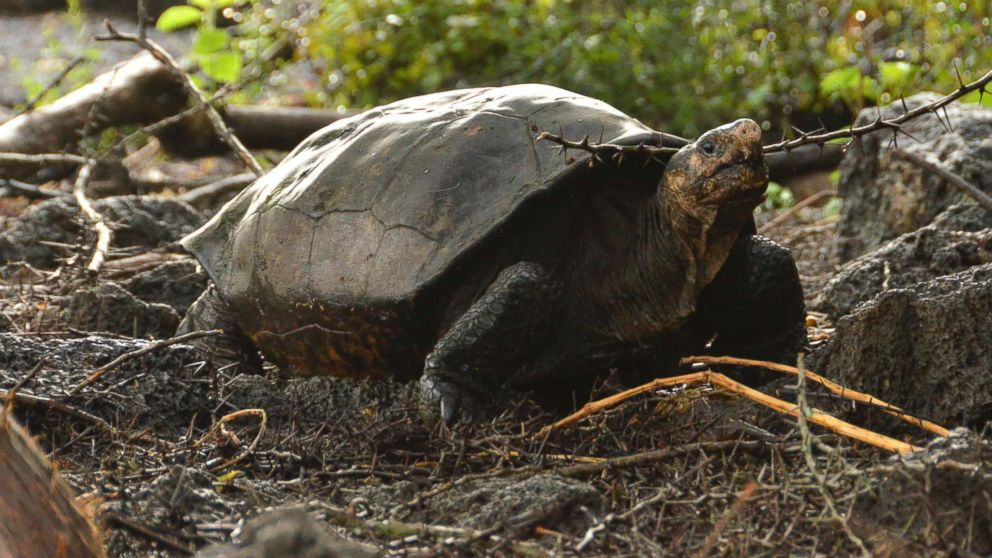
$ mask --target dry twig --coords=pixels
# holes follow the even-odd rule
[[[833,520],[840,525],[848,538],[861,552],[862,556],[867,558],[871,556],[863,541],[852,530],[846,519],[838,512],[834,498],[827,486],[826,478],[818,469],[815,458],[812,453],[812,443],[813,437],[808,427],[807,418],[813,416],[814,411],[808,406],[806,398],[806,374],[803,364],[803,357],[801,353],[798,358],[797,395],[797,404],[800,410],[796,415],[802,441],[801,447],[808,470],[817,481],[817,485],[825,505]]]
[[[19,163],[39,165],[67,165],[78,166],[86,164],[91,161],[89,158],[79,155],[52,153],[29,154],[8,152],[0,152],[0,163]]]
[[[713,364],[723,364],[756,367],[797,376],[802,373],[805,378],[823,386],[835,395],[879,408],[897,418],[939,436],[946,436],[950,433],[948,429],[930,421],[916,417],[895,406],[870,395],[842,386],[811,371],[778,363],[733,357],[719,356],[691,356],[681,359],[680,364],[684,365],[692,363]]]
[[[755,481],[749,481],[739,493],[733,504],[725,510],[711,532],[706,538],[703,544],[695,554],[695,558],[704,558],[710,555],[711,550],[715,547],[720,537],[732,518],[739,513],[746,503],[750,500],[758,486]]]
[[[758,234],[763,234],[772,229],[784,223],[802,209],[808,207],[826,197],[833,197],[837,195],[837,190],[822,190],[804,199],[776,217],[763,225],[758,230]]]
[[[988,211],[992,212],[992,197],[977,187],[956,174],[950,171],[941,165],[925,157],[903,150],[892,150],[892,156],[898,157],[911,163],[926,171],[936,175],[954,187],[971,197],[980,205]]]
[[[254,452],[258,445],[267,428],[268,420],[267,414],[264,409],[257,408],[255,409],[244,409],[230,413],[224,416],[214,424],[212,428],[202,436],[194,445],[194,447],[200,446],[204,444],[206,439],[223,427],[227,423],[248,416],[253,416],[258,417],[260,421],[258,431],[254,439],[245,450],[235,457],[210,468],[210,472],[217,472],[238,463]]]
[[[21,110],[10,117],[13,118],[33,110],[39,101],[47,94],[61,83],[73,69],[86,59],[82,56],[77,56],[66,65],[66,67],[41,90],[30,99]]]
[[[178,200],[196,206],[206,198],[213,198],[234,191],[239,191],[249,184],[257,178],[254,174],[248,173],[243,173],[226,177],[210,183],[190,190],[176,197]]]
[[[95,161],[91,159],[80,168],[77,178],[74,184],[73,193],[74,198],[81,211],[97,233],[97,238],[91,260],[87,267],[87,271],[91,274],[98,273],[105,259],[110,244],[112,233],[110,228],[106,223],[102,215],[94,209],[85,193]]]
[[[124,41],[133,42],[149,52],[158,60],[170,68],[182,81],[187,91],[208,118],[215,131],[218,135],[256,176],[261,176],[264,171],[258,162],[231,130],[227,126],[218,112],[210,103],[206,96],[195,84],[187,73],[181,69],[173,57],[161,46],[146,37],[130,33],[120,33],[108,20],[104,22],[109,34],[96,37],[97,41]]]
[[[683,385],[709,384],[714,385],[763,405],[781,413],[796,416],[798,412],[796,405],[783,401],[737,382],[722,374],[707,371],[656,379],[647,383],[600,400],[588,403],[578,411],[550,425],[545,429],[557,429],[574,423],[582,419],[637,395],[659,389]],[[809,421],[846,437],[860,441],[894,453],[906,453],[917,451],[918,447],[857,426],[817,410],[812,410]]]
[[[83,389],[98,380],[108,372],[117,366],[127,361],[156,350],[176,344],[184,343],[191,340],[204,337],[222,335],[224,330],[216,329],[215,330],[197,331],[162,340],[155,341],[139,349],[122,354],[110,362],[91,371],[84,380],[66,392],[69,397],[77,394]]]

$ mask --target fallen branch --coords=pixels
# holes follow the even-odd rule
[[[193,257],[188,255],[153,250],[133,255],[106,261],[103,267],[103,275],[108,278],[119,279],[132,276],[155,268],[166,263],[189,260]]]
[[[33,199],[49,199],[63,196],[64,192],[43,189],[35,185],[22,182],[12,179],[0,179],[0,197],[11,195],[18,195]]]
[[[497,543],[504,543],[517,554],[527,556],[539,555],[544,557],[550,553],[537,544],[523,541],[515,541],[497,534],[496,529],[481,530],[449,526],[420,523],[409,523],[391,520],[360,519],[349,510],[314,501],[311,505],[325,513],[327,521],[337,526],[353,530],[366,531],[376,536],[392,539],[402,539],[409,536],[426,534],[436,538],[461,540],[468,542],[487,538]]]
[[[769,370],[796,376],[803,372],[805,378],[821,385],[834,394],[847,399],[863,403],[880,409],[910,424],[942,437],[949,435],[948,429],[930,421],[912,415],[900,408],[875,397],[840,385],[820,375],[808,370],[801,371],[799,368],[778,363],[756,360],[722,356],[692,356],[683,358],[680,362],[681,366],[693,363],[711,364],[722,364],[763,368]]]
[[[88,272],[95,275],[99,272],[108,252],[112,234],[111,229],[106,223],[102,215],[93,208],[85,193],[95,161],[90,160],[80,168],[73,190],[73,196],[82,213],[97,233],[97,238],[91,260],[87,267]]]
[[[922,156],[904,150],[896,149],[891,152],[892,156],[905,160],[928,172],[937,176],[969,196],[988,211],[992,212],[992,197],[966,180],[937,163]]]
[[[574,423],[586,417],[613,406],[634,396],[659,389],[683,385],[711,384],[770,408],[780,413],[795,416],[798,412],[796,405],[783,401],[737,382],[722,374],[706,371],[665,378],[659,378],[647,383],[603,399],[588,403],[578,411],[548,426],[538,434],[543,434],[549,429],[557,429]],[[809,421],[836,433],[895,453],[906,453],[917,451],[919,447],[859,427],[815,409],[809,417]]]
[[[38,109],[12,118],[0,125],[0,153],[0,175],[21,178],[31,175],[41,166],[60,165],[75,167],[86,163],[88,158],[75,155],[39,155],[66,150],[74,150],[83,129],[92,134],[108,128],[124,124],[153,122],[179,111],[187,102],[182,88],[170,71],[148,54],[137,56],[99,76],[89,83]]]
[[[802,209],[810,206],[819,201],[825,197],[833,197],[837,195],[837,190],[823,190],[807,197],[770,221],[763,225],[758,229],[758,233],[762,234],[770,230],[775,228],[785,222]]]
[[[607,459],[596,463],[583,463],[550,470],[560,476],[573,477],[599,473],[605,470],[621,469],[664,460],[685,455],[698,451],[714,451],[727,449],[756,447],[766,442],[756,440],[723,440],[725,441],[702,442],[644,452],[636,454]]]
[[[112,512],[103,515],[103,518],[107,525],[114,527],[125,529],[133,534],[140,536],[152,542],[160,544],[167,548],[184,556],[191,556],[195,554],[195,550],[190,548],[171,536],[157,531],[139,523]]]
[[[23,406],[51,411],[89,423],[113,437],[124,437],[120,431],[101,418],[71,406],[61,401],[42,396],[24,392],[20,390],[0,390],[0,398],[8,402],[8,410],[10,401]]]
[[[114,368],[127,361],[162,348],[200,338],[205,337],[222,335],[224,330],[216,329],[215,330],[195,331],[167,339],[155,341],[139,349],[122,354],[108,363],[91,371],[84,380],[69,390],[66,395],[71,396],[77,395],[80,391],[98,380],[108,372]]]
[[[122,41],[133,42],[150,53],[157,60],[168,67],[173,74],[180,79],[189,96],[194,100],[209,120],[215,132],[256,176],[263,175],[263,169],[254,157],[227,126],[218,112],[210,103],[204,94],[168,52],[152,40],[136,34],[118,32],[111,22],[106,19],[105,26],[109,35],[95,37],[99,41]]]

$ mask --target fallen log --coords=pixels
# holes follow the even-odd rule
[[[0,556],[24,557],[33,556],[57,556],[65,558],[99,558],[104,556],[103,545],[99,533],[91,521],[80,509],[70,488],[52,467],[44,454],[24,429],[5,412],[0,419],[0,495]]]
[[[203,113],[189,110],[190,100],[182,82],[174,71],[147,52],[142,52],[52,103],[0,123],[0,154],[42,154],[77,153],[80,139],[96,135],[109,128],[136,124],[150,127],[166,149],[176,155],[191,157],[227,152],[228,148],[217,136],[212,125]],[[249,148],[290,150],[314,131],[351,114],[333,110],[296,107],[230,106],[218,108],[223,119]],[[0,160],[0,178],[30,179],[41,168],[50,169],[40,180],[63,177],[74,165],[68,162],[52,166],[52,162]],[[176,121],[162,127],[154,124],[173,117]],[[181,118],[174,118],[183,111],[191,113]]]
[[[28,154],[74,152],[80,139],[97,134],[108,128],[128,124],[146,124],[162,119],[181,110],[186,104],[186,97],[181,84],[167,67],[159,63],[150,54],[142,53],[102,74],[86,85],[69,93],[50,104],[13,118],[0,125],[0,152]],[[0,175],[12,178],[21,178],[32,175],[40,167],[30,163],[4,163],[0,168]]]

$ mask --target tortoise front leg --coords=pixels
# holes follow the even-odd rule
[[[701,302],[701,310],[705,319],[716,332],[716,338],[707,352],[714,355],[729,356],[795,365],[798,353],[807,350],[804,297],[795,262],[789,250],[769,239],[756,235],[743,237],[737,242],[717,276],[704,292]],[[720,366],[720,370],[751,385],[764,383],[775,377],[771,373],[754,368]]]
[[[220,298],[214,286],[210,285],[191,306],[177,329],[177,336],[190,332],[217,329],[224,329],[224,335],[196,339],[188,343],[200,351],[217,368],[236,366],[245,372],[256,373],[261,372],[261,361],[257,349],[248,337],[244,335],[229,314],[228,306]]]
[[[426,415],[433,418],[439,410],[442,419],[448,424],[479,415],[481,403],[492,400],[492,393],[502,389],[502,385],[510,376],[533,358],[548,339],[560,309],[561,286],[551,272],[538,264],[521,261],[503,270],[483,294],[450,328],[440,339],[426,358],[421,384],[422,405]]]

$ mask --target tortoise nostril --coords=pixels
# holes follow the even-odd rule
[[[740,119],[735,122],[734,132],[747,142],[760,142],[761,136],[761,128],[756,122],[750,119]]]

